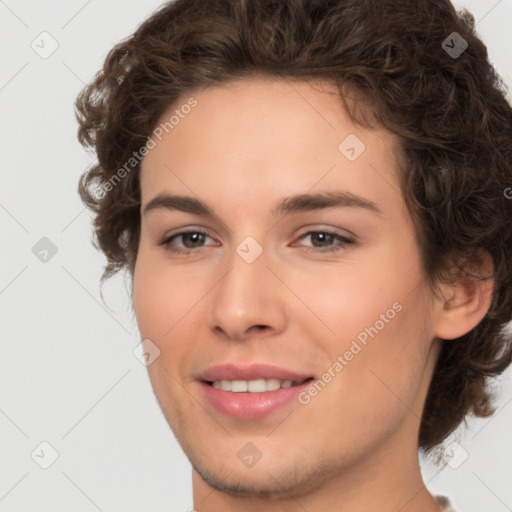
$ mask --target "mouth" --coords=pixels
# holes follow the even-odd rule
[[[255,420],[264,418],[279,410],[290,406],[297,401],[299,394],[305,390],[316,377],[273,365],[255,363],[247,365],[241,364],[226,363],[208,369],[196,376],[197,380],[201,387],[207,408],[228,417],[243,420]]]
[[[204,381],[208,385],[217,389],[233,393],[263,393],[275,391],[281,389],[296,387],[313,380],[315,377],[309,377],[299,381],[295,381],[287,379],[269,378],[264,378],[249,380],[226,380]]]

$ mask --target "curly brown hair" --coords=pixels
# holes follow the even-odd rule
[[[397,169],[402,193],[414,223],[425,273],[432,289],[453,277],[454,266],[472,279],[490,279],[472,272],[473,264],[485,251],[492,256],[494,285],[491,305],[484,319],[466,335],[443,345],[425,404],[418,443],[426,453],[444,440],[470,413],[483,417],[495,412],[489,379],[505,370],[512,360],[512,347],[504,328],[512,317],[512,202],[506,192],[512,184],[512,108],[505,98],[506,88],[488,58],[486,47],[476,34],[474,19],[466,10],[457,13],[448,0],[179,0],[168,3],[150,17],[128,38],[114,46],[94,80],[82,90],[76,101],[80,143],[96,151],[98,162],[82,175],[79,185],[81,200],[95,213],[93,244],[107,256],[102,282],[123,268],[133,277],[140,235],[140,190],[138,174],[141,154],[163,113],[195,90],[241,78],[263,76],[334,83],[352,120],[365,128],[383,127],[396,135],[403,153]],[[464,50],[464,40],[468,47],[459,56],[447,51],[457,43]]]

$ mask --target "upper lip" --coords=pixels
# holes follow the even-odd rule
[[[281,380],[290,380],[296,382],[301,382],[313,376],[311,375],[299,373],[289,369],[267,364],[255,363],[243,365],[243,364],[226,363],[211,367],[202,372],[198,376],[198,380],[209,382],[224,380],[232,381],[233,380],[245,380],[268,379],[273,378]]]

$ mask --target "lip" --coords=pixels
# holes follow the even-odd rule
[[[198,375],[197,379],[204,382],[212,382],[218,380],[252,380],[265,378],[266,379],[274,378],[282,380],[291,380],[296,382],[300,382],[312,376],[311,374],[303,374],[284,368],[268,364],[254,363],[246,365],[229,363],[218,365],[209,368]]]
[[[237,365],[229,363],[212,367],[203,372],[198,376],[199,384],[207,401],[214,409],[224,415],[234,418],[245,420],[254,420],[264,418],[293,401],[303,391],[309,386],[311,380],[303,381],[315,377],[311,375],[303,374],[287,369],[265,364]],[[274,378],[282,380],[289,380],[302,383],[295,386],[260,393],[238,392],[231,392],[212,387],[210,383],[217,380],[252,380]]]

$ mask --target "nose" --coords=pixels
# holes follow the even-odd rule
[[[278,334],[284,330],[287,322],[285,302],[286,297],[282,284],[268,267],[264,252],[260,257],[251,263],[246,262],[235,251],[229,262],[229,270],[213,290],[210,299],[210,327],[216,335],[228,340],[244,341],[256,336],[265,336]]]

